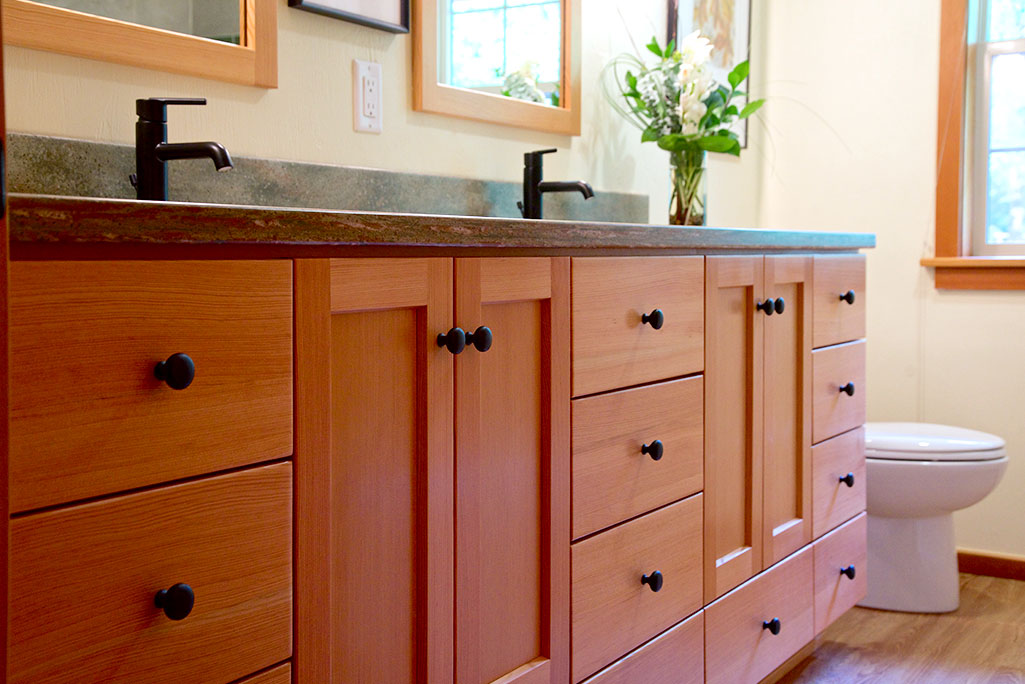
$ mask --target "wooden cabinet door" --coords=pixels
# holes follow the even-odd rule
[[[569,259],[529,258],[455,260],[455,324],[469,332],[486,325],[493,334],[493,346],[483,353],[469,345],[456,359],[456,414],[455,418],[456,524],[456,679],[457,684],[481,684],[498,681],[504,684],[565,684],[569,679],[570,448],[569,443]]]
[[[704,599],[707,604],[762,570],[762,394],[764,314],[757,311],[755,306],[763,299],[763,257],[707,257],[705,300],[705,452],[704,537]]]
[[[763,473],[763,567],[767,568],[811,541],[812,500],[811,495],[811,329],[813,301],[811,289],[813,261],[811,257],[767,256],[764,263],[764,291],[766,297],[784,301],[783,313],[764,318]]]
[[[453,621],[453,356],[436,342],[437,335],[450,329],[452,318],[452,263],[450,259],[315,259],[296,262],[297,418],[297,640],[295,665],[297,681],[354,684],[368,682],[448,684],[452,681]]]

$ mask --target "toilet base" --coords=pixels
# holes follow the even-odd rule
[[[868,566],[867,571],[867,596],[857,605],[865,607],[897,611],[927,613],[941,613],[957,610],[959,603],[959,580],[952,514],[923,518],[885,518],[868,514],[867,521]]]

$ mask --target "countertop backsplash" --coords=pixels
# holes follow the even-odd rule
[[[345,210],[520,218],[516,204],[522,197],[521,183],[479,180],[352,167],[233,156],[235,168],[229,173],[216,173],[209,160],[184,160],[168,164],[171,201]],[[18,133],[9,133],[7,183],[11,192],[54,195],[134,199],[135,192],[128,180],[135,167],[135,152],[133,146]],[[595,198],[585,201],[576,193],[545,196],[545,218],[558,220],[601,221],[642,224],[648,221],[648,197],[641,194],[615,193],[596,190]]]

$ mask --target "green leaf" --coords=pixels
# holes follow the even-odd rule
[[[732,88],[735,89],[749,76],[749,61],[745,60],[737,65],[728,75],[728,80]]]
[[[721,123],[721,121],[718,116],[710,112],[710,113],[706,115],[701,123],[701,128],[713,128]]]
[[[679,152],[687,148],[691,143],[684,134],[677,133],[664,136],[658,139],[658,146],[662,149],[672,152]]]
[[[637,79],[635,75],[631,71],[627,71],[625,75],[625,79],[627,84],[632,91],[636,91],[637,85]]]
[[[734,105],[729,105],[724,112],[724,116],[736,116],[738,113],[738,108]]]
[[[649,127],[642,132],[641,142],[649,142],[658,141],[661,137],[659,132],[655,128]]]
[[[734,145],[726,151],[726,153],[737,157],[740,157],[741,150],[741,146],[739,141],[734,141]]]
[[[668,43],[664,52],[665,56],[672,56],[675,50],[676,43],[675,39],[671,39]]]
[[[697,140],[697,144],[701,149],[712,152],[726,153],[730,151],[733,147],[737,145],[737,142],[727,137],[716,135],[705,137]]]
[[[651,42],[645,46],[650,50],[650,51],[660,58],[664,58],[664,55],[658,43],[657,38],[653,37]]]
[[[749,103],[742,109],[739,115],[740,119],[746,119],[756,112],[764,105],[765,101],[763,98]]]
[[[722,106],[725,101],[722,94],[718,90],[714,90],[704,101],[704,103],[709,110]]]

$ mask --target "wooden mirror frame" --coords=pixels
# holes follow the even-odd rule
[[[3,0],[4,24],[3,42],[7,44],[128,65],[266,88],[277,88],[277,0],[245,0],[240,5],[240,34],[243,45],[237,45],[46,5],[28,0]]]
[[[562,0],[562,24],[561,107],[554,107],[474,90],[456,87],[440,83],[438,77],[438,3],[443,0],[420,0],[414,3],[413,32],[413,52],[414,110],[422,111],[567,135],[580,135],[580,98],[581,94],[580,55],[581,0]]]

